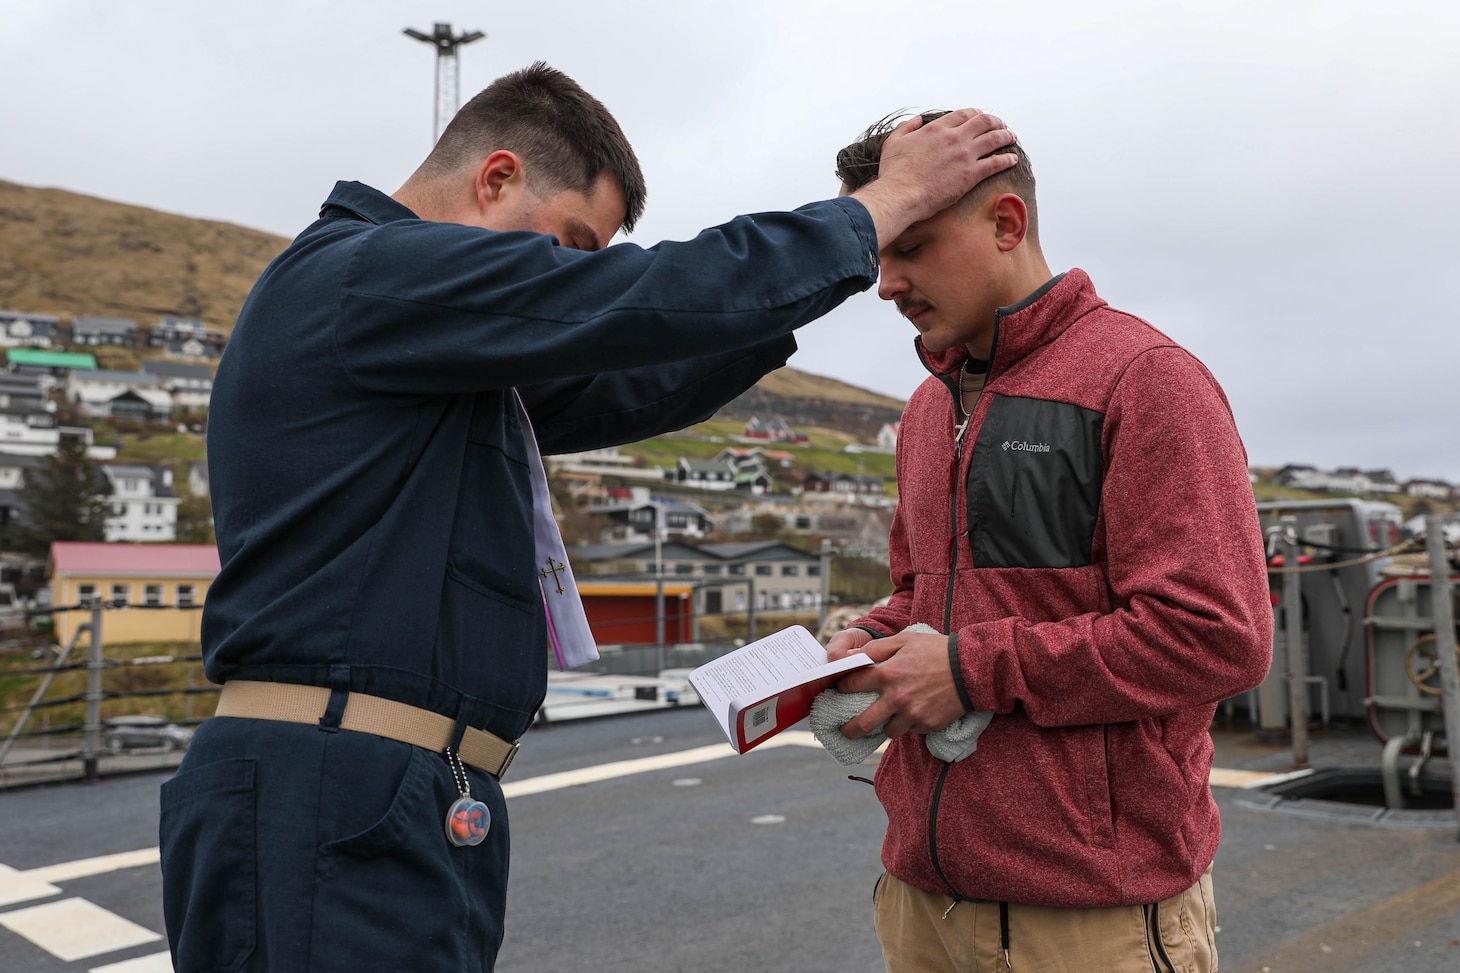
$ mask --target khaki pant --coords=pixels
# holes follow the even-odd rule
[[[889,973],[1199,973],[1215,973],[1217,966],[1214,908],[1210,867],[1193,888],[1155,905],[1078,909],[1009,904],[1007,908],[1007,954],[1000,902],[960,901],[913,887],[885,873],[874,894],[876,928]]]

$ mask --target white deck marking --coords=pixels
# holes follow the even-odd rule
[[[738,755],[727,742],[682,751],[598,765],[506,783],[502,787],[504,796],[509,798],[529,795],[646,772],[711,761]],[[803,731],[789,731],[758,746],[758,751],[783,746],[819,746],[812,733]]]
[[[52,882],[62,882],[72,879],[97,875],[128,868],[156,864],[161,860],[158,847],[101,856],[33,869],[24,874],[41,881]]]
[[[87,973],[174,973],[169,952],[162,952],[90,969]]]
[[[69,962],[160,940],[160,935],[103,909],[84,899],[74,898],[0,914],[0,924],[62,960]]]
[[[728,744],[715,744],[682,751],[588,767],[509,782],[502,786],[506,798],[527,796],[631,775],[713,761],[738,755]],[[160,849],[153,847],[19,871],[0,864],[0,906],[60,894],[54,883],[130,868],[158,864]],[[1302,776],[1312,771],[1277,773],[1214,768],[1210,778],[1211,786],[1250,789]],[[807,731],[788,731],[758,746],[757,751],[785,746],[820,747],[814,735]]]
[[[1307,769],[1283,773],[1248,771],[1218,768],[1213,768],[1210,777],[1210,786],[1246,789],[1254,789],[1310,775],[1314,771]]]
[[[39,898],[43,898],[60,893],[60,889],[35,877],[30,873],[16,870],[0,863],[0,907]]]

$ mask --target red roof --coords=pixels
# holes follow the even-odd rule
[[[53,575],[93,574],[112,575],[216,575],[221,568],[216,545],[181,544],[139,544],[84,542],[52,542],[50,558]]]

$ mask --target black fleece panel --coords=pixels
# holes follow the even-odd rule
[[[1084,566],[1091,563],[1091,547],[1100,501],[1103,472],[1102,443],[1103,414],[1068,403],[1034,398],[994,395],[971,457],[968,487],[968,524],[975,568],[1055,568]]]

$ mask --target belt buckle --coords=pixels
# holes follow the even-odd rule
[[[515,758],[520,748],[520,741],[513,741],[510,745],[510,749],[501,764],[495,776],[500,781],[505,775],[509,767]]]

